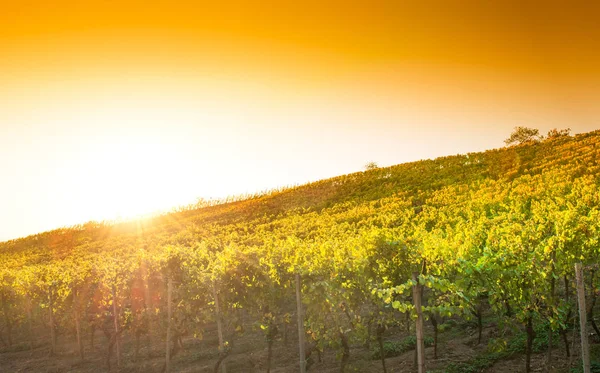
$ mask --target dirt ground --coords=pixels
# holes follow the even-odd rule
[[[71,335],[60,336],[57,356],[49,357],[49,341],[44,330],[39,330],[38,343],[31,352],[24,341],[17,338],[17,344],[10,348],[5,347],[0,349],[0,372],[33,372],[48,373],[69,372],[94,373],[109,372],[105,361],[107,346],[106,338],[98,331],[95,337],[96,341],[93,351],[87,335],[85,342],[85,359],[81,361],[77,353],[77,345]],[[442,372],[448,364],[464,362],[484,352],[486,348],[486,340],[492,331],[491,327],[484,330],[483,344],[477,345],[477,332],[471,329],[449,330],[440,334],[437,360],[433,358],[433,347],[426,348],[427,371]],[[230,354],[225,361],[227,373],[243,373],[266,372],[267,345],[260,331],[250,331],[235,340]],[[182,340],[184,349],[172,359],[172,372],[213,372],[218,357],[216,332],[207,332],[203,341],[189,337]],[[127,336],[122,339],[122,355],[120,368],[116,369],[116,359],[113,353],[111,372],[162,372],[164,365],[164,342],[156,335],[149,350],[146,337],[142,337],[138,361],[134,361],[134,341]],[[294,373],[299,371],[297,348],[297,334],[290,333],[287,345],[281,340],[274,342],[271,373]],[[371,360],[371,351],[364,346],[352,346],[349,364],[345,372],[363,372],[368,373],[383,372],[381,360]],[[322,355],[322,362],[315,361],[309,368],[309,372],[333,373],[340,371],[340,363],[335,350],[325,350]],[[493,366],[482,372],[492,373],[524,372],[525,356],[517,355],[509,359],[496,362]],[[389,373],[414,371],[414,351],[409,351],[399,356],[386,359],[386,365]],[[557,373],[569,372],[569,360],[560,344],[553,351],[554,362],[553,371]],[[533,355],[533,372],[545,371],[545,353]],[[399,340],[408,334],[390,329],[386,334],[386,341]],[[573,358],[572,364],[576,364],[577,358]],[[428,329],[427,334],[432,336],[432,331]]]

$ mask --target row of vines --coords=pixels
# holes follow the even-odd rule
[[[295,323],[296,284],[299,288],[303,310],[299,324],[306,340],[300,366],[308,362],[307,357],[327,349],[338,351],[340,371],[344,373],[350,360],[351,346],[374,340],[381,344],[384,330],[416,321],[413,291],[417,283],[423,290],[423,315],[432,325],[437,350],[437,326],[450,317],[475,320],[482,344],[482,311],[487,308],[506,325],[520,325],[527,335],[525,370],[529,372],[536,325],[547,324],[549,344],[564,343],[569,354],[569,331],[575,327],[574,264],[580,262],[587,266],[589,298],[588,318],[599,335],[592,310],[597,296],[600,252],[600,193],[594,146],[592,163],[549,161],[544,169],[498,177],[467,177],[462,183],[459,178],[419,190],[398,190],[376,198],[358,198],[338,202],[319,209],[299,207],[275,214],[247,214],[253,217],[226,222],[174,221],[168,229],[144,230],[142,226],[130,233],[97,237],[82,231],[61,230],[52,235],[54,242],[25,241],[20,250],[0,250],[1,343],[11,345],[17,329],[34,349],[39,339],[31,325],[42,324],[49,337],[49,355],[57,353],[57,339],[61,334],[76,341],[81,359],[85,359],[84,343],[94,343],[95,331],[101,331],[108,341],[105,362],[109,370],[121,364],[121,342],[126,335],[135,342],[135,360],[142,346],[160,341],[166,345],[164,371],[170,371],[170,362],[177,358],[184,337],[200,337],[216,324],[219,337],[218,361],[213,370],[223,369],[246,320],[258,321],[268,352],[267,372],[271,370],[271,350],[279,335],[287,335]],[[384,185],[390,177],[386,169],[370,171],[373,185]],[[439,160],[436,167],[443,169],[445,160]],[[382,370],[386,372],[385,357],[382,353]]]

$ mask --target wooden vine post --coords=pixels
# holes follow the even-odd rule
[[[116,285],[113,285],[112,289],[113,311],[113,315],[115,334],[115,342],[117,362],[117,367],[120,367],[120,351],[119,328],[119,322],[116,293]]]
[[[585,294],[583,273],[582,264],[576,262],[575,267],[576,282],[579,312],[580,326],[581,345],[583,365],[584,373],[590,373],[591,371],[587,331],[587,327],[585,299]]]
[[[52,284],[49,288],[49,318],[50,322],[51,342],[51,348],[50,355],[52,356],[56,354],[56,338],[55,321],[54,317],[53,290],[53,286]]]
[[[215,304],[216,317],[217,321],[217,325],[219,344],[219,348],[222,354],[224,354],[225,350],[223,334],[223,329],[220,311],[220,307],[219,298],[216,285],[213,281],[213,293]],[[224,360],[221,364],[221,372],[226,373],[226,364]]]
[[[300,276],[297,272],[295,275],[295,281],[297,309],[297,320],[299,343],[299,355],[300,369],[300,373],[306,373],[306,366],[305,343],[305,335],[303,323],[303,318],[301,298],[300,285]]]
[[[153,308],[151,294],[151,286],[150,275],[148,270],[149,264],[145,261],[141,267],[142,271],[142,277],[144,280],[144,311],[147,322],[147,327],[146,331],[147,339],[148,352],[148,356],[151,357],[152,353],[152,337],[151,320],[150,315]]]
[[[79,309],[80,297],[76,288],[73,288],[72,293],[73,291],[73,303],[74,317],[76,330],[76,334],[79,353],[81,360],[84,360],[84,349],[82,340],[81,335],[81,327],[80,322]]]
[[[29,338],[29,349],[33,351],[34,345],[34,339],[35,337],[33,331],[33,321],[32,311],[33,305],[31,299],[28,294],[27,296],[26,294],[26,307],[27,319],[28,319],[27,323]]]
[[[422,285],[419,285],[418,272],[413,272],[412,278],[416,283],[413,287],[413,296],[414,304],[417,316],[416,325],[416,334],[417,344],[416,346],[418,373],[425,373],[424,341],[423,330],[423,325],[422,302],[421,295],[422,297]]]
[[[170,343],[171,339],[172,319],[172,279],[169,275],[168,280],[167,289],[167,315],[168,321],[167,325],[166,348],[166,359],[165,372],[170,373]]]
[[[5,323],[7,331],[8,347],[12,346],[13,343],[12,338],[12,323],[10,319],[9,312],[9,306],[7,298],[6,300],[6,295],[4,291],[0,292],[2,296],[2,302],[3,312],[5,320]]]

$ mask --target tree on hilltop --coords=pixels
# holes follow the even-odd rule
[[[371,170],[373,170],[379,168],[378,164],[375,162],[373,161],[366,163],[364,167],[366,171]]]
[[[507,146],[515,144],[521,144],[532,141],[538,141],[543,138],[540,134],[538,129],[529,128],[527,127],[522,127],[518,126],[520,127],[515,127],[509,138],[504,141]]]

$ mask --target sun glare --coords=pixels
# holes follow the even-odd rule
[[[47,121],[77,129],[60,133],[54,142],[67,141],[61,153],[55,153],[55,163],[61,164],[62,170],[54,172],[53,177],[69,180],[71,194],[65,202],[71,206],[60,213],[61,220],[75,224],[82,221],[97,220],[130,219],[194,202],[197,198],[217,196],[215,189],[209,189],[203,179],[211,161],[207,156],[217,154],[218,145],[211,141],[212,132],[206,125],[210,123],[227,124],[232,118],[216,118],[215,114],[198,107],[198,100],[186,100],[171,96],[169,92],[149,93],[138,87],[121,87],[123,90],[112,89],[101,95],[78,99],[74,110],[54,113],[45,117]],[[185,130],[167,130],[176,125],[183,126]],[[102,128],[101,132],[94,132],[90,128]],[[77,128],[79,122],[87,125]],[[218,167],[219,172],[227,167]]]
[[[180,202],[170,193],[177,174],[182,171],[177,167],[181,162],[178,158],[176,151],[163,143],[157,142],[151,140],[146,142],[124,142],[103,144],[100,150],[95,152],[90,161],[90,165],[98,176],[95,188],[97,195],[91,208],[104,218],[116,217],[129,218],[159,210],[167,209]]]

